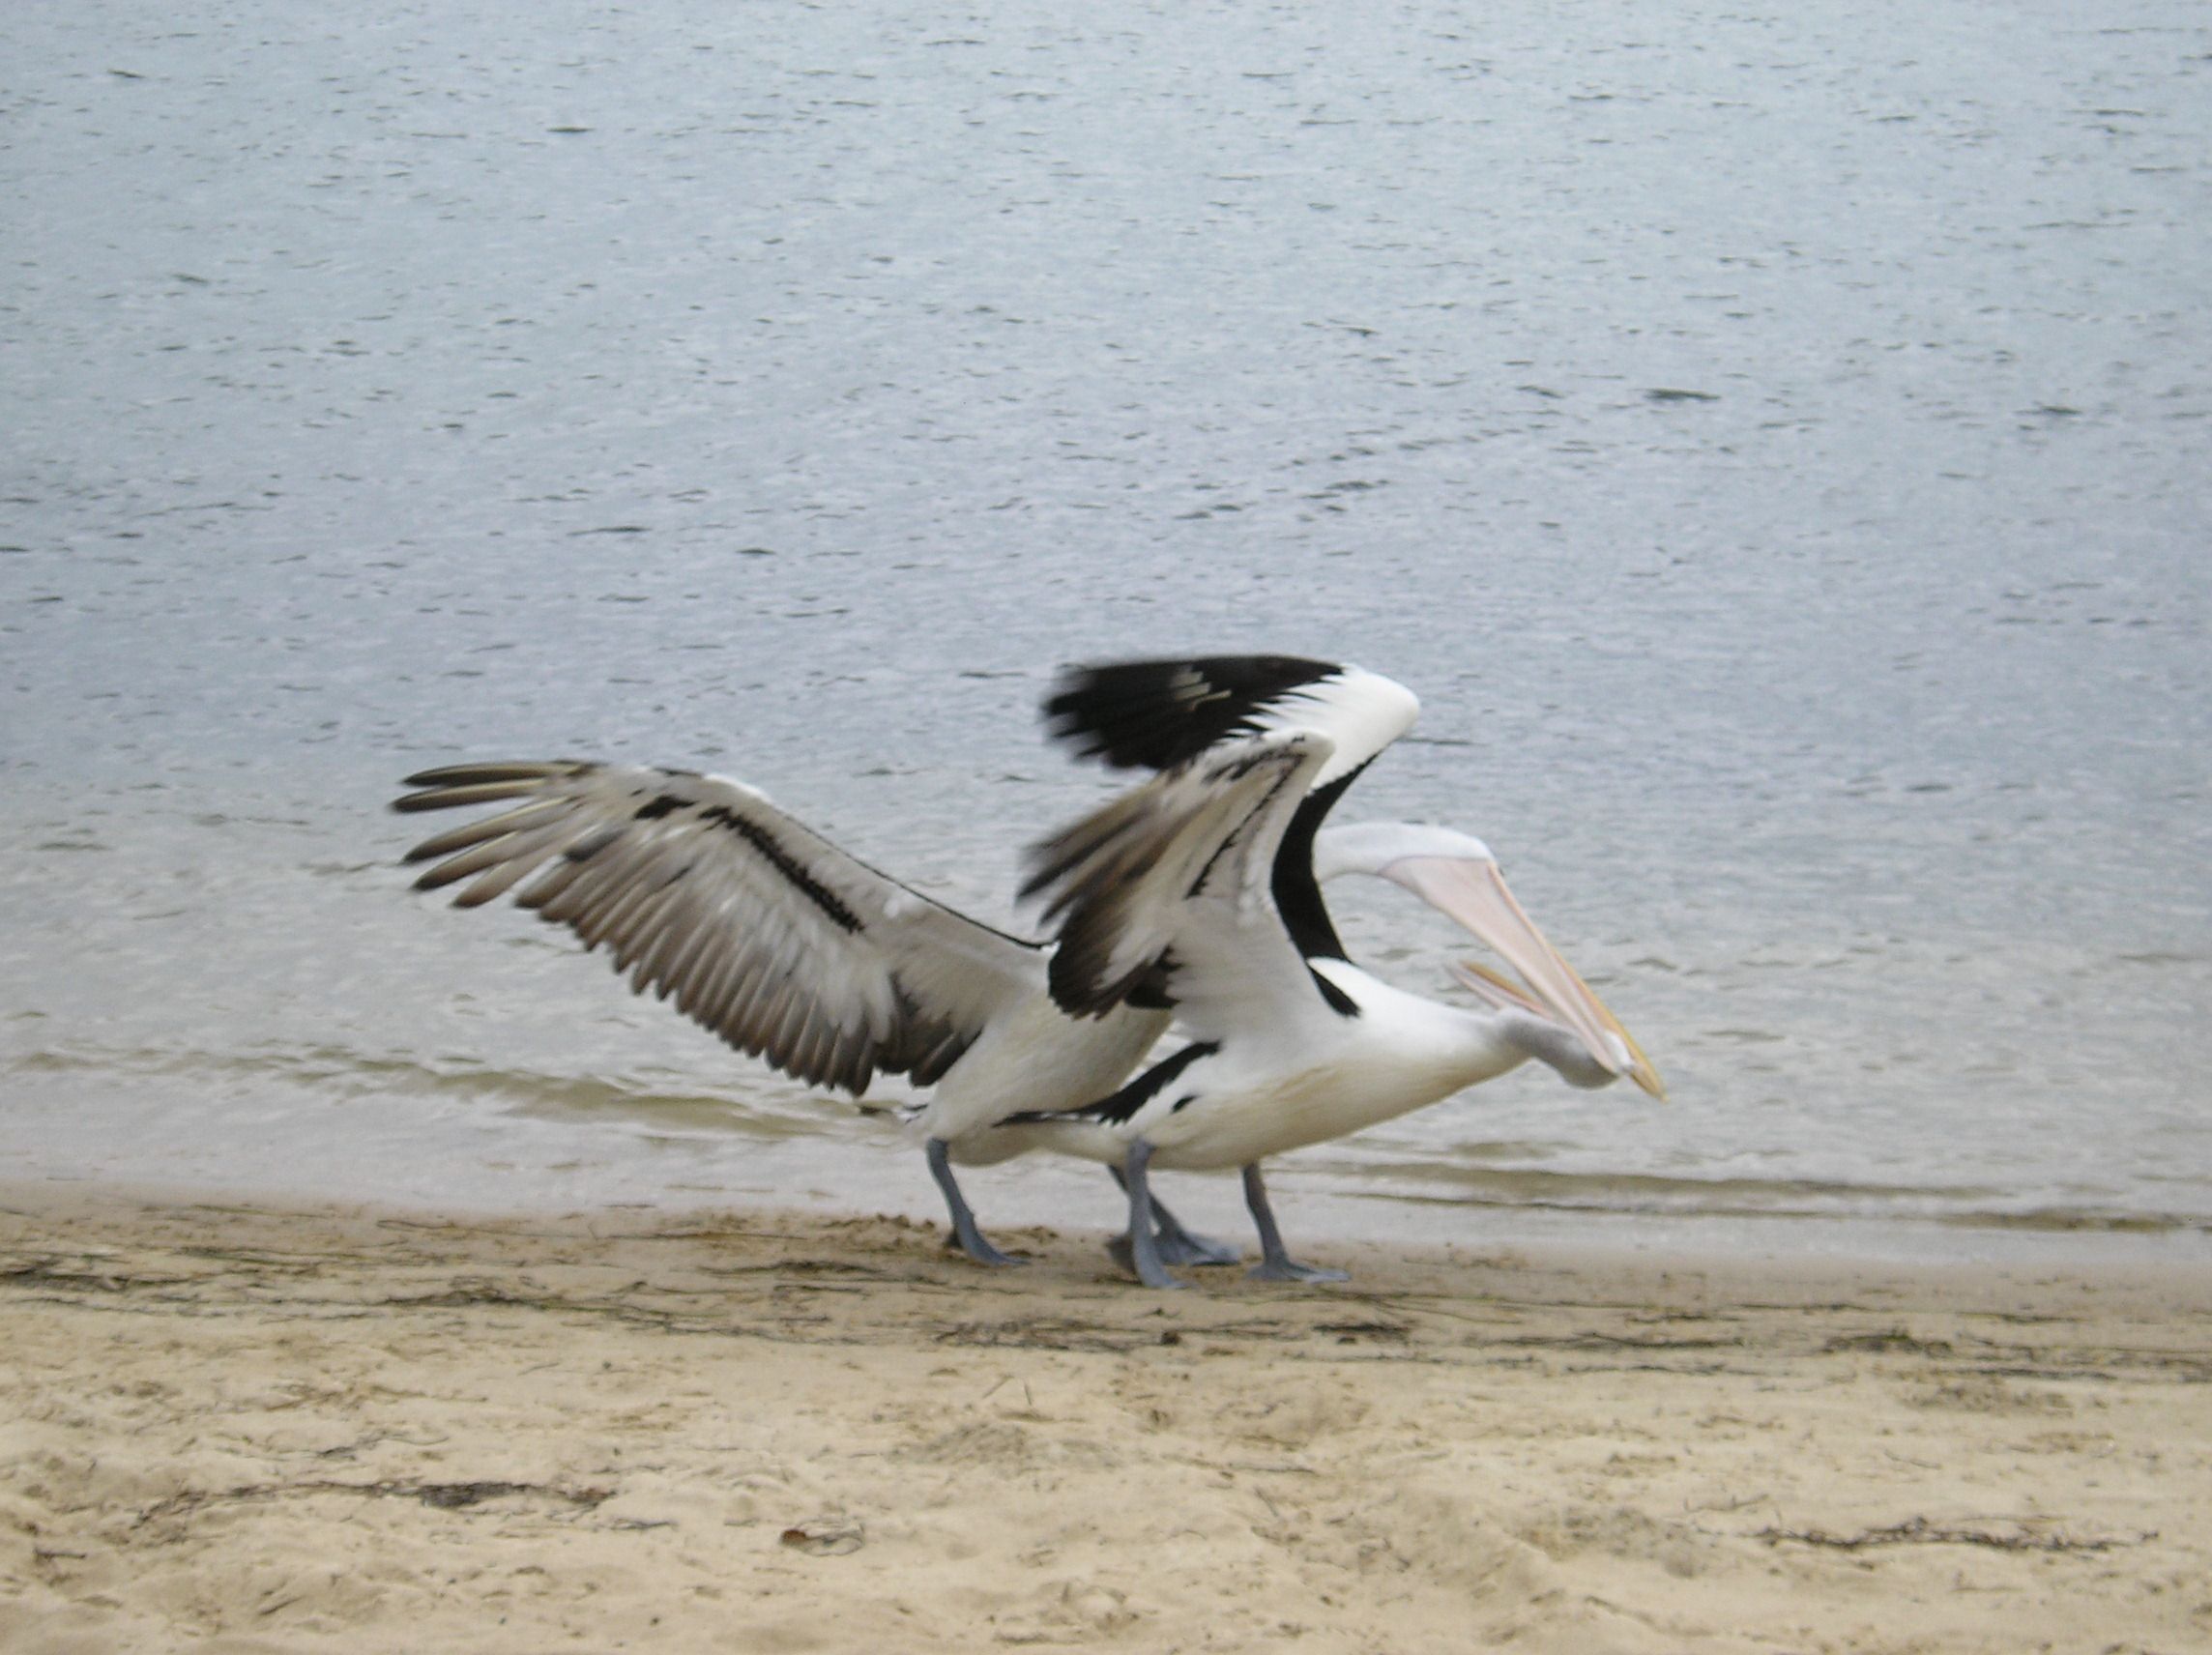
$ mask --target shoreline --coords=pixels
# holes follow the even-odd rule
[[[2212,1639],[2212,1538],[2197,1520],[2212,1496],[2212,1283],[2199,1271],[1859,1263],[1332,1243],[1352,1285],[1289,1289],[1209,1271],[1186,1293],[1149,1293],[1116,1278],[1091,1230],[1008,1229],[1031,1267],[984,1272],[941,1250],[942,1226],[906,1219],[610,1208],[560,1215],[461,1215],[353,1205],[157,1199],[100,1186],[0,1185],[0,1280],[11,1334],[0,1379],[0,1605],[10,1651],[591,1648],[855,1650],[1050,1646],[1151,1649],[1749,1651],[2072,1648],[2169,1651]]]
[[[2123,1275],[2141,1270],[2212,1281],[2212,1222],[2186,1215],[2134,1215],[2070,1209],[1908,1213],[1623,1207],[1445,1198],[1361,1187],[1347,1174],[1292,1165],[1270,1169],[1276,1205],[1294,1251],[1378,1249],[1393,1255],[1509,1249],[1597,1258],[1676,1257],[1725,1268],[1733,1261],[1786,1268],[1797,1263],[1902,1270],[2012,1268]],[[854,1178],[852,1154],[786,1161],[755,1153],[744,1180],[673,1164],[652,1177],[646,1164],[484,1165],[472,1179],[438,1173],[412,1198],[393,1194],[404,1183],[393,1145],[347,1176],[228,1176],[205,1166],[172,1179],[114,1169],[40,1166],[0,1175],[0,1202],[51,1203],[73,1191],[157,1205],[215,1202],[282,1210],[358,1208],[489,1219],[542,1219],[603,1211],[673,1215],[712,1211],[732,1218],[789,1211],[817,1219],[878,1217],[943,1226],[943,1200],[905,1147],[875,1145],[881,1177],[866,1183]],[[1009,1164],[960,1170],[986,1230],[1107,1227],[1121,1218],[1121,1201],[1092,1165],[1033,1155]],[[1256,1248],[1235,1176],[1168,1173],[1157,1180],[1164,1198],[1197,1229]]]

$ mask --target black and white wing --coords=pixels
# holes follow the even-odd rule
[[[1219,655],[1147,659],[1071,667],[1061,672],[1042,707],[1049,738],[1117,769],[1169,769],[1218,744],[1267,736],[1308,733],[1327,737],[1335,750],[1313,785],[1318,791],[1351,776],[1412,726],[1420,707],[1412,692],[1390,679],[1355,666],[1283,655]]]
[[[969,919],[856,860],[741,783],[681,770],[561,761],[464,765],[415,773],[394,808],[406,812],[520,801],[418,844],[405,859],[434,862],[416,883],[425,890],[460,884],[456,905],[476,907],[517,887],[516,903],[571,929],[591,947],[605,945],[637,993],[654,992],[732,1045],[805,1082],[861,1092],[878,1070],[933,1085],[997,1015],[1039,990],[1045,973],[1041,949]]]
[[[1334,751],[1326,738],[1304,732],[1227,741],[1158,774],[1031,849],[1023,896],[1042,899],[1045,918],[1059,925],[1059,944],[1050,967],[1051,993],[1063,1011],[1098,1016],[1121,1002],[1174,1005],[1186,1028],[1204,1038],[1216,1030],[1264,1023],[1328,992],[1294,944],[1273,899],[1270,872],[1282,838]]]
[[[1049,737],[1116,768],[1171,769],[1203,754],[1258,739],[1303,735],[1326,740],[1331,748],[1278,839],[1270,875],[1276,911],[1299,953],[1308,960],[1347,958],[1314,873],[1313,840],[1340,798],[1373,759],[1412,726],[1420,707],[1413,693],[1395,681],[1355,666],[1280,655],[1226,655],[1138,660],[1075,667],[1062,672],[1042,708]]]

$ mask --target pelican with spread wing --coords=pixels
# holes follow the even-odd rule
[[[1128,1003],[1081,1020],[1059,1011],[1047,992],[1047,948],[977,922],[855,859],[742,782],[678,769],[557,761],[462,765],[417,772],[394,807],[406,813],[494,803],[510,806],[418,843],[406,859],[430,862],[417,888],[459,887],[455,905],[476,908],[513,889],[517,903],[610,953],[615,969],[737,1048],[805,1083],[861,1095],[880,1071],[932,1090],[918,1120],[959,1246],[980,1263],[1017,1263],[985,1239],[948,1164],[949,1144],[1018,1110],[1047,1113],[1087,1103],[1119,1085],[1167,1029],[1168,1012]],[[1203,1263],[1207,1246],[1167,1218],[1168,1251]]]
[[[1449,830],[1400,825],[1324,832],[1322,822],[1366,764],[1412,725],[1418,705],[1401,685],[1360,669],[1288,657],[1225,657],[1078,669],[1047,705],[1057,735],[1116,764],[1165,768],[1033,849],[1025,894],[1041,898],[1059,938],[1047,971],[1052,999],[1072,1017],[1112,1017],[1129,1005],[1169,1006],[1189,1043],[1082,1109],[1017,1113],[963,1147],[976,1160],[1041,1146],[1120,1165],[1129,1197],[1131,1267],[1148,1286],[1177,1286],[1150,1240],[1149,1169],[1239,1169],[1265,1254],[1257,1274],[1282,1280],[1326,1276],[1288,1258],[1259,1171],[1265,1157],[1356,1131],[1432,1103],[1536,1059],[1578,1087],[1603,1086],[1622,1077],[1662,1097],[1660,1078],[1626,1031],[1521,910],[1482,843]],[[1350,962],[1321,901],[1320,881],[1341,859],[1403,884],[1489,944],[1519,975],[1470,966],[1461,974],[1480,1009],[1443,1003],[1396,989]]]

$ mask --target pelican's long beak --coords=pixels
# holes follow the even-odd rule
[[[1465,985],[1493,1007],[1523,1010],[1561,1024],[1578,1035],[1596,1061],[1612,1073],[1625,1076],[1650,1095],[1663,1099],[1667,1094],[1658,1073],[1625,1028],[1552,945],[1515,899],[1494,861],[1468,858],[1405,857],[1382,871],[1386,876],[1411,889],[1499,953],[1524,980],[1518,984],[1471,961],[1455,973]]]

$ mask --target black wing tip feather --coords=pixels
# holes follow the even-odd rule
[[[1079,758],[1100,758],[1109,768],[1164,769],[1192,757],[1231,735],[1254,733],[1253,717],[1289,691],[1339,675],[1345,670],[1340,664],[1293,655],[1232,654],[1166,657],[1074,666],[1061,672],[1042,706],[1048,738],[1074,748]]]

